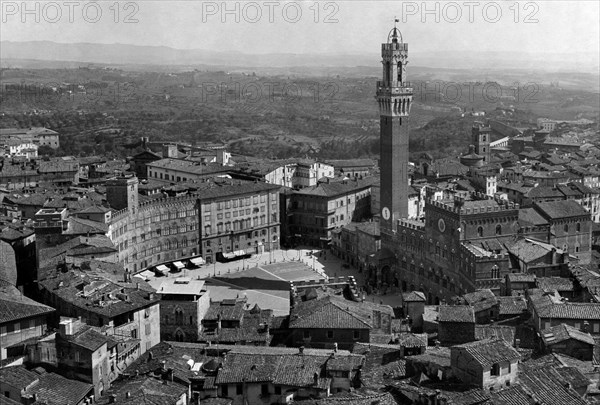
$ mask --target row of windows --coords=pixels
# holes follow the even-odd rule
[[[25,330],[34,328],[41,325],[43,323],[39,320],[33,319],[29,320],[25,320],[15,323],[10,323],[4,326],[0,327],[0,336],[4,336],[10,333],[18,333]]]
[[[154,223],[163,221],[172,220],[179,218],[192,217],[197,215],[197,209],[189,209],[187,210],[183,209],[181,210],[158,213],[150,217],[149,217],[135,221],[132,225],[133,228],[137,228]],[[128,225],[124,223],[124,225],[115,230],[115,237],[121,236],[128,231]]]
[[[259,226],[268,224],[267,223],[266,215],[261,215],[263,216],[238,220],[230,221],[223,223],[221,222],[216,224],[216,232],[219,234],[225,232],[238,231],[248,229]],[[213,227],[209,224],[204,226],[204,231],[205,235],[211,235],[213,231]],[[275,222],[277,221],[277,215],[273,213],[272,217],[272,221]]]
[[[223,218],[228,219],[232,217],[236,217],[240,216],[249,215],[260,212],[264,213],[266,210],[266,206],[263,206],[252,209],[249,208],[245,209],[222,213],[217,213],[217,220],[222,220]],[[210,222],[212,218],[210,213],[204,215],[205,222]],[[272,207],[272,212],[276,213],[277,209],[276,205],[274,203]]]
[[[499,224],[497,224],[495,230],[495,235],[502,235],[502,226]],[[477,229],[477,233],[478,237],[483,237],[484,229],[481,225]]]
[[[137,260],[160,252],[164,250],[168,251],[174,249],[182,248],[190,246],[194,246],[197,244],[198,240],[194,238],[189,240],[185,238],[180,241],[173,241],[167,240],[163,243],[159,242],[157,246],[150,248],[145,249],[139,252],[135,253],[131,255],[132,260]]]
[[[182,181],[185,182],[193,179],[188,179],[187,177],[172,175],[170,175],[166,173],[165,174],[157,172],[152,172],[150,169],[149,173],[149,177],[155,177],[153,178],[168,180],[180,182]]]
[[[194,223],[182,224],[178,226],[174,226],[168,227],[161,229],[159,228],[153,231],[146,233],[142,233],[139,237],[139,242],[144,242],[153,238],[156,237],[175,235],[182,233],[192,232],[197,230],[197,225],[194,221]],[[131,243],[129,243],[129,240],[125,240],[117,245],[119,252],[126,249],[130,246],[135,246],[138,242],[138,237],[134,235],[131,239]]]
[[[262,195],[257,195],[222,201],[218,201],[216,204],[217,211],[221,211],[225,209],[248,207],[253,205],[264,204],[267,202],[267,194],[260,194]],[[212,204],[203,205],[203,211],[206,213],[211,211]],[[271,201],[272,203],[276,202],[277,198],[277,193],[271,194]],[[276,210],[276,205],[273,205],[273,209]]]
[[[247,239],[258,238],[259,236],[263,236],[267,235],[267,229],[263,229],[259,231],[249,232],[246,234],[238,235],[234,235],[231,239],[235,242],[239,242],[245,238]],[[213,240],[209,240],[205,241],[205,246],[210,248],[213,243],[218,245],[222,245],[223,243],[227,243],[231,240],[228,238],[223,238],[219,237],[219,238]],[[273,235],[272,237],[273,241],[277,241],[278,237],[277,236],[277,229],[275,226],[272,230]],[[265,243],[265,239],[262,239],[262,242]],[[251,246],[250,242],[247,246]]]

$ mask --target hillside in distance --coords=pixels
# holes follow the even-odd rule
[[[213,66],[279,68],[300,69],[310,67],[345,67],[372,66],[378,69],[379,50],[376,46],[372,52],[360,54],[306,54],[284,53],[253,54],[195,49],[179,49],[163,46],[143,46],[123,44],[77,43],[60,43],[49,41],[33,41],[23,42],[1,41],[0,46],[0,59],[4,68],[8,61],[23,60],[57,61],[104,64],[109,65],[209,65]],[[597,73],[600,65],[599,55],[595,53],[553,54],[533,54],[522,52],[513,52],[509,55],[503,52],[473,51],[448,51],[429,53],[410,51],[412,65],[452,69],[531,69],[551,71],[574,71],[592,73]]]

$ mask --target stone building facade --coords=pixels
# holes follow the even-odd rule
[[[128,270],[135,272],[160,263],[201,255],[208,262],[214,262],[218,252],[225,253],[243,250],[249,253],[260,253],[265,250],[277,249],[279,245],[279,207],[278,194],[279,186],[255,182],[247,182],[228,180],[217,183],[209,181],[200,184],[194,189],[183,189],[176,195],[150,199],[137,204],[137,199],[126,195],[133,194],[137,195],[137,178],[132,180],[122,180],[130,183],[127,188],[118,187],[122,195],[114,194],[116,205],[125,200],[129,202],[128,206],[114,213],[111,220],[111,238],[119,251],[119,261],[123,263]],[[113,200],[109,200],[109,204],[113,205]]]

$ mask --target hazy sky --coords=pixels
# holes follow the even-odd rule
[[[48,40],[59,42],[123,43],[142,45],[161,45],[183,49],[195,48],[250,53],[327,53],[351,53],[378,52],[379,44],[384,42],[396,16],[400,21],[398,25],[413,52],[433,52],[476,50],[536,52],[549,53],[600,52],[600,2],[596,0],[582,1],[458,1],[454,2],[358,0],[334,1],[226,1],[157,1],[145,0],[129,2],[100,1],[92,4],[83,1],[27,2],[24,9],[21,1],[1,1],[2,11],[1,40],[13,41]]]

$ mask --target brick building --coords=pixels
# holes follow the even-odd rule
[[[577,258],[583,264],[591,262],[591,237],[592,227],[591,214],[575,201],[569,200],[565,201],[559,201],[539,203],[535,204],[535,207],[542,217],[548,221],[551,229],[549,241],[551,244]]]
[[[169,278],[162,282],[156,293],[160,295],[161,340],[171,341],[187,341],[194,342],[198,341],[202,329],[201,325],[203,318],[209,308],[210,302],[210,296],[205,286],[205,282],[201,280],[196,280],[189,277],[179,277],[177,278]]]
[[[438,338],[443,345],[453,345],[471,342],[475,340],[475,317],[474,308],[467,305],[442,305],[439,307],[438,322]]]
[[[201,255],[209,263],[215,262],[218,254],[238,252],[255,253],[279,248],[279,215],[278,186],[255,182],[244,182],[240,180],[226,180],[208,181],[188,187],[182,187],[163,195],[141,199],[137,205],[137,180],[121,180],[131,183],[127,187],[117,186],[120,193],[113,193],[115,199],[109,199],[109,204],[119,206],[124,201],[129,201],[128,206],[113,213],[110,224],[112,230],[111,238],[119,251],[119,260],[131,271],[135,272],[165,262]]]
[[[320,183],[314,186],[292,191],[289,195],[289,203],[286,210],[282,215],[287,215],[288,236],[291,242],[307,244],[320,247],[327,247],[332,240],[332,230],[347,225],[353,221],[359,221],[370,216],[370,200],[372,179],[357,179]]]
[[[76,318],[81,317],[82,321],[91,326],[102,328],[107,335],[113,335],[138,339],[140,353],[144,353],[160,341],[160,320],[159,297],[154,293],[143,289],[130,281],[124,283],[112,281],[108,278],[96,275],[89,275],[78,266],[61,263],[57,265],[48,264],[39,280],[40,294],[45,302],[56,308],[60,315]]]
[[[37,338],[45,335],[48,330],[49,318],[55,311],[54,309],[24,296],[15,288],[11,286],[0,287],[0,363],[10,357],[18,356],[23,354],[24,342],[30,339]]]
[[[272,347],[266,348],[248,346],[234,346],[226,355],[214,381],[218,389],[218,396],[232,399],[232,405],[251,403],[276,402],[314,398],[326,398],[332,394],[347,392],[357,387],[356,378],[364,361],[364,356],[350,353],[344,350],[300,349]]]
[[[521,358],[520,353],[508,343],[501,339],[496,340],[483,340],[464,344],[451,347],[451,363],[454,374],[466,384],[471,384],[484,389],[499,389],[517,382],[518,363]]]

